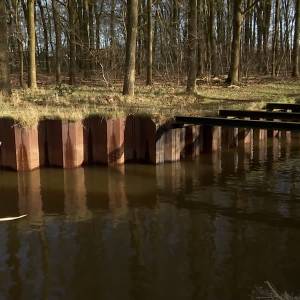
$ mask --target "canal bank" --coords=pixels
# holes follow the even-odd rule
[[[42,167],[76,168],[85,165],[99,164],[108,165],[119,165],[128,162],[140,162],[154,164],[177,161],[182,158],[198,156],[202,144],[200,126],[191,126],[174,129],[172,121],[160,124],[149,117],[141,116],[130,116],[126,118],[106,118],[98,116],[93,116],[80,121],[50,120],[43,120],[33,127],[24,127],[17,125],[13,119],[7,118],[0,119],[0,167],[21,171],[33,170]]]
[[[106,165],[121,165],[125,163],[143,163],[155,165],[193,159],[204,153],[209,153],[219,150],[227,150],[238,147],[252,148],[255,144],[264,147],[268,139],[273,139],[275,144],[291,142],[292,137],[297,137],[298,133],[292,133],[291,130],[299,131],[300,125],[296,122],[286,122],[270,121],[270,113],[259,111],[259,114],[266,113],[269,121],[219,118],[213,117],[202,117],[198,118],[184,117],[170,118],[162,122],[148,116],[136,115],[131,115],[127,117],[113,118],[107,118],[95,115],[80,121],[75,121],[54,119],[40,120],[37,125],[29,127],[23,127],[10,118],[0,118],[0,167],[20,171],[29,171],[43,167],[55,167],[67,169],[77,168],[83,166],[99,164]],[[298,113],[292,113],[293,118]],[[252,115],[256,111],[249,111]],[[278,119],[278,113],[274,113]]]

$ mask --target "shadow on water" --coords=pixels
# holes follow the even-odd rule
[[[98,167],[70,170],[44,169],[26,173],[0,172],[0,217],[28,214],[27,218],[19,221],[0,223],[0,299],[248,299],[252,289],[266,280],[273,282],[278,289],[300,294],[300,260],[300,149],[288,143],[278,143],[274,140],[265,145],[246,146],[234,151],[226,151],[202,155],[198,160],[157,166],[129,165],[114,168]]]

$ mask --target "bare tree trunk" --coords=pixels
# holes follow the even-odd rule
[[[8,46],[7,21],[6,9],[5,5],[5,1],[0,1],[0,30],[1,34],[0,43],[0,94],[7,96],[11,94],[11,89],[9,75],[9,67]]]
[[[36,53],[35,55],[36,49],[36,40],[35,19],[35,0],[28,0],[28,26],[29,30],[28,34],[29,40],[29,84],[28,84],[31,89],[36,89],[37,87],[36,74]]]
[[[16,1],[13,1],[12,3],[14,11],[15,11],[15,16],[16,34],[17,44],[17,48],[19,59],[19,83],[21,88],[25,87],[24,80],[24,63],[23,44],[23,37],[22,32],[20,26],[20,18],[18,6],[20,4]]]
[[[76,58],[76,53],[75,38],[76,40],[75,33],[75,9],[75,5],[74,0],[68,0],[68,4],[69,24],[69,52],[70,56],[69,61],[69,83],[70,85],[74,85],[76,81],[75,74],[76,63],[75,56]]]
[[[95,17],[96,19],[96,49],[100,49],[100,16],[98,12],[97,13]]]
[[[180,20],[179,19],[179,8],[178,1],[176,0],[172,0],[171,14],[170,19],[170,35],[172,43],[170,46],[171,46],[171,57],[174,64],[176,64],[176,68],[178,69],[179,65],[179,59],[180,55],[178,49],[179,51],[179,45],[178,32]]]
[[[90,42],[89,40],[90,49],[95,49],[95,39],[94,22],[94,0],[90,0],[88,8],[89,10],[89,36]]]
[[[204,48],[205,50],[204,43],[205,43],[203,33],[203,27],[201,21],[202,9],[201,2],[200,0],[197,6],[197,30],[198,42],[197,57],[198,55],[197,62],[197,76],[199,76],[203,74],[204,68],[204,59],[205,53]]]
[[[37,0],[38,5],[40,10],[41,17],[43,29],[44,41],[45,61],[45,64],[47,73],[50,73],[50,69],[49,52],[49,42],[48,31],[45,17],[44,8],[42,4],[41,0]]]
[[[231,61],[230,68],[228,76],[227,83],[231,84],[235,84],[239,82],[240,55],[241,35],[241,29],[243,17],[242,12],[242,0],[235,0],[234,2],[233,23],[233,33],[231,51]]]
[[[81,40],[82,50],[80,62],[81,64],[81,69],[82,69],[85,76],[89,76],[90,75],[89,70],[89,65],[90,67],[89,60],[89,22],[88,18],[89,14],[88,12],[89,4],[88,6],[89,2],[88,0],[83,0],[81,9],[82,9],[82,17],[80,25],[81,36]]]
[[[138,23],[137,42],[136,63],[136,71],[138,75],[141,75],[142,64],[143,52],[143,12],[144,14],[143,6],[142,4],[143,0],[138,0]]]
[[[270,30],[271,15],[272,7],[272,0],[266,0],[264,1],[263,16],[263,49],[264,57],[263,55],[264,65],[264,71],[267,75],[269,72],[269,60],[268,49]]]
[[[95,49],[95,35],[94,16],[94,0],[90,0],[88,5],[88,9],[89,27],[89,52],[90,68],[93,72],[95,69],[95,62],[94,57],[91,53],[91,51]]]
[[[244,44],[245,60],[246,64],[248,64],[250,48],[251,32],[251,22],[252,14],[250,13],[246,15],[245,22],[245,30],[244,28],[245,33],[244,40]],[[251,3],[251,0],[247,0],[247,7],[250,7]]]
[[[136,50],[137,33],[138,13],[138,0],[127,0],[127,31],[126,52],[125,71],[125,75],[123,89],[123,94],[132,96],[134,95],[135,75]]]
[[[18,53],[20,62],[19,63],[19,81],[20,87],[24,88],[25,87],[24,78],[24,61],[23,46],[22,41],[18,40]]]
[[[148,85],[152,85],[152,81],[153,81],[152,77],[153,59],[153,29],[152,10],[152,0],[147,0],[147,47],[147,77],[146,84]]]
[[[275,5],[275,15],[274,28],[274,32],[272,48],[272,76],[274,77],[276,76],[277,66],[277,58],[279,43],[279,23],[280,5],[280,0],[276,0]]]
[[[256,11],[256,15],[257,31],[257,47],[256,56],[258,61],[257,62],[257,72],[260,72],[262,69],[262,65],[263,61],[262,56],[263,35],[263,28],[262,15],[263,11],[261,5],[259,4]]]
[[[215,31],[215,0],[210,0],[209,3],[209,35],[210,53],[210,57],[211,75],[216,77],[217,73],[216,54],[216,50]]]
[[[300,0],[296,0],[295,19],[295,29],[294,38],[293,57],[293,71],[292,73],[293,77],[299,77],[299,60],[300,40]]]
[[[101,18],[104,4],[104,0],[101,0],[99,4],[99,0],[94,2],[94,9],[95,19],[95,23],[96,29],[95,27],[96,43],[96,49],[100,49],[100,45],[101,43],[100,39],[100,35],[101,29],[100,31],[101,20],[100,22]]]
[[[109,27],[110,33],[110,46],[111,50],[110,61],[110,66],[111,70],[114,66],[115,58],[115,20],[115,9],[116,5],[115,0],[111,0],[110,5],[111,3],[111,7],[110,24],[110,29]]]
[[[56,58],[56,62],[55,66],[56,72],[56,84],[60,84],[61,82],[61,26],[59,16],[60,15],[59,13],[57,0],[52,0],[53,14],[54,23],[55,33],[55,40],[56,52],[55,50]]]
[[[188,67],[187,82],[187,92],[190,93],[194,93],[196,89],[196,85],[197,65],[197,0],[189,0],[189,5],[188,28],[188,64],[187,69]]]
[[[158,59],[156,59],[156,55],[158,51],[157,46],[158,48],[158,31],[159,33],[158,24],[158,16],[157,7],[156,9],[157,3],[156,5],[154,4],[155,9],[154,24],[153,41],[153,52],[154,64],[157,60],[158,62]]]

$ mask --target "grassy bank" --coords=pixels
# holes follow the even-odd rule
[[[226,87],[219,83],[210,84],[204,83],[199,83],[196,95],[186,95],[184,86],[180,86],[169,83],[157,83],[150,87],[146,87],[141,84],[137,84],[135,97],[131,98],[122,96],[122,85],[117,83],[110,87],[101,87],[89,85],[81,85],[77,87],[72,87],[65,85],[58,87],[51,85],[44,86],[35,91],[15,89],[11,99],[0,98],[0,117],[7,116],[14,118],[23,125],[30,125],[36,123],[39,119],[46,118],[79,119],[92,114],[98,114],[112,116],[119,116],[131,114],[149,114],[158,118],[167,118],[176,115],[199,115],[215,113],[219,108],[248,109],[258,109],[263,107],[266,102],[300,102],[300,81],[272,80],[268,79],[260,80],[253,79],[238,87]]]

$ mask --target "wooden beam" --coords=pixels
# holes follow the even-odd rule
[[[180,124],[202,125],[211,126],[231,127],[238,128],[249,128],[268,129],[275,130],[296,131],[300,131],[300,122],[290,122],[270,121],[252,120],[230,119],[218,117],[185,117],[179,116],[175,118],[175,123]]]
[[[266,109],[271,111],[275,109],[288,110],[290,110],[294,112],[300,112],[300,104],[282,103],[267,103],[266,107],[265,107]]]
[[[277,112],[269,111],[261,111],[255,110],[257,111],[253,111],[245,110],[247,111],[239,110],[220,110],[219,112],[219,116],[222,117],[232,117],[245,118],[249,118],[258,119],[263,118],[271,120],[277,119],[282,120],[291,120],[300,121],[300,113],[294,112],[287,112],[275,111]]]

